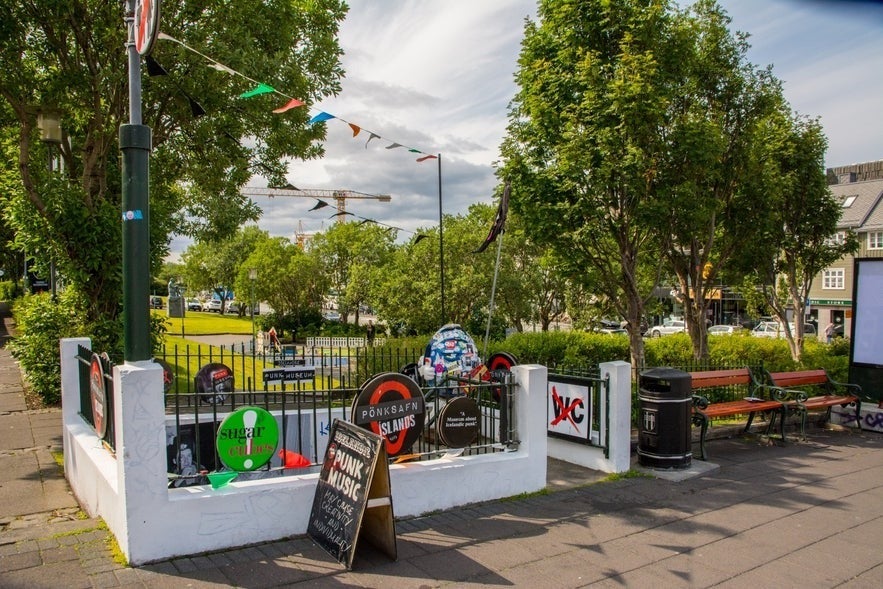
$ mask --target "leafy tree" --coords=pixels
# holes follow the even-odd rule
[[[125,48],[124,3],[101,0],[39,1],[0,3],[0,129],[5,137],[15,131],[16,145],[4,143],[0,167],[4,217],[16,233],[16,247],[25,252],[42,252],[54,259],[66,279],[84,294],[87,322],[117,318],[120,311],[121,274],[119,125],[127,118],[127,73]],[[154,273],[167,251],[169,234],[176,232],[217,240],[258,215],[258,209],[238,191],[257,169],[272,181],[281,181],[288,159],[320,156],[324,125],[308,125],[308,109],[295,109],[282,116],[271,113],[279,98],[238,99],[252,83],[206,66],[205,59],[170,41],[158,41],[152,55],[169,75],[143,79],[143,123],[152,129],[150,212],[151,257]],[[340,0],[184,0],[163,5],[161,31],[231,67],[311,103],[339,91],[341,51],[335,35],[348,7]],[[61,173],[47,173],[47,146],[39,141],[35,127],[36,113],[50,107],[61,113],[63,131],[58,153]]]
[[[186,285],[192,290],[209,290],[214,292],[222,302],[222,312],[224,312],[226,304],[238,276],[244,271],[247,278],[247,269],[244,269],[245,263],[258,244],[268,238],[268,234],[254,225],[249,225],[237,231],[230,237],[222,241],[201,241],[190,246],[182,255],[183,269],[182,273]],[[240,313],[244,312],[240,304]]]
[[[538,7],[539,23],[527,22],[516,77],[519,89],[510,107],[508,133],[501,148],[505,164],[500,174],[512,182],[512,209],[522,216],[531,237],[550,247],[573,283],[612,301],[630,326],[630,346],[633,366],[643,365],[643,341],[639,330],[644,302],[652,292],[656,270],[661,256],[657,239],[659,219],[652,203],[660,198],[657,189],[659,165],[667,146],[661,134],[671,99],[670,69],[680,56],[674,37],[674,18],[669,2],[588,1],[569,3],[541,0]]]
[[[394,234],[389,228],[372,223],[347,222],[336,223],[325,231],[315,235],[309,244],[309,250],[318,257],[325,273],[329,276],[331,287],[336,294],[341,321],[346,324],[351,313],[355,316],[355,322],[358,323],[359,306],[365,302],[369,292],[366,286],[367,268],[382,266],[393,248]]]
[[[689,15],[677,20],[673,33],[679,53],[672,55],[666,93],[667,114],[660,122],[659,135],[667,148],[660,153],[657,190],[663,197],[659,211],[665,233],[665,255],[678,281],[685,312],[685,319],[696,359],[708,356],[706,314],[713,289],[722,271],[741,250],[756,239],[758,226],[767,218],[771,205],[764,186],[757,182],[756,152],[763,148],[765,137],[758,131],[766,118],[773,115],[780,102],[780,85],[768,70],[759,71],[746,60],[748,45],[743,35],[734,36],[728,31],[729,18],[712,0],[702,0],[694,4]]]
[[[831,264],[858,249],[858,240],[853,232],[848,232],[842,242],[834,239],[842,208],[828,188],[824,163],[827,142],[820,121],[782,112],[777,119],[769,121],[765,135],[764,167],[761,179],[771,206],[771,211],[751,247],[743,252],[744,262],[751,270],[748,275],[754,284],[749,286],[759,293],[774,315],[784,326],[784,331],[794,362],[800,362],[804,345],[804,331],[803,320],[806,302],[813,278]],[[793,332],[789,324],[788,311],[793,311]]]
[[[505,318],[507,324],[515,327],[519,332],[523,331],[527,322],[539,322],[542,331],[547,331],[553,322],[562,318],[568,308],[564,303],[568,281],[558,269],[560,265],[551,251],[529,238],[517,216],[510,215],[503,238],[500,275],[498,281],[495,314]]]
[[[494,213],[493,206],[475,203],[465,214],[444,216],[445,280],[445,318],[441,313],[440,271],[438,253],[438,228],[420,230],[417,237],[396,249],[372,289],[372,299],[376,304],[379,315],[396,331],[407,333],[432,333],[445,323],[458,323],[465,327],[473,324],[476,317],[483,315],[486,319],[493,274],[494,257],[489,251],[479,256],[473,253],[485,237]]]

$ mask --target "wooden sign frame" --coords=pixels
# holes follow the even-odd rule
[[[351,569],[358,542],[362,537],[392,559],[397,560],[397,551],[388,461],[382,437],[350,423],[335,418],[331,426],[328,443],[309,519],[307,533],[320,546],[340,563]]]

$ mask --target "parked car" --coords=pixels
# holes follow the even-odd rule
[[[150,299],[150,307],[154,309],[163,309],[163,301],[161,297],[157,296],[152,296]]]
[[[202,304],[197,299],[189,299],[187,302],[187,311],[203,311]]]
[[[239,314],[240,304],[236,301],[229,301],[226,307],[225,312],[229,314]]]
[[[323,314],[323,318],[327,321],[339,321],[340,319],[340,314],[336,311],[328,311]]]
[[[751,331],[751,335],[756,337],[781,338],[785,338],[785,329],[783,324],[773,321],[762,321]],[[810,323],[804,323],[804,336],[815,336],[817,333],[814,325]],[[791,323],[790,328],[793,334],[795,325]]]
[[[682,333],[686,332],[685,322],[683,320],[665,319],[662,325],[658,325],[650,328],[649,333],[650,337],[660,337],[664,335],[668,335],[678,333]]]
[[[710,335],[730,335],[739,333],[744,329],[739,325],[713,325],[708,328],[707,333]]]
[[[602,327],[597,330],[597,333],[608,334],[628,334],[628,330],[619,327],[613,328]]]
[[[204,310],[208,312],[212,312],[221,313],[222,307],[222,300],[214,298],[205,303]]]

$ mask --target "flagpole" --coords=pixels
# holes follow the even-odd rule
[[[499,270],[501,257],[501,253],[503,238],[503,232],[499,235],[494,274],[492,284],[492,288],[490,297],[489,310],[482,356],[487,361],[487,350],[489,342],[489,337],[492,319],[494,311],[495,292],[497,284]]]
[[[443,219],[442,196],[442,183],[441,160],[441,154],[439,153],[437,158],[438,162],[438,198],[439,220],[439,255],[440,277],[441,318],[441,324],[444,325],[447,323],[447,316],[445,306],[445,271],[443,245]]]

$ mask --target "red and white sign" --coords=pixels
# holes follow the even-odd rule
[[[578,438],[585,440],[589,439],[591,423],[591,391],[586,385],[554,381],[548,383],[549,389],[548,400],[549,404],[548,408],[549,422],[547,429],[549,433]]]
[[[146,55],[150,52],[159,32],[160,6],[160,0],[136,0],[135,4],[134,21],[134,35],[136,48],[140,55]]]

